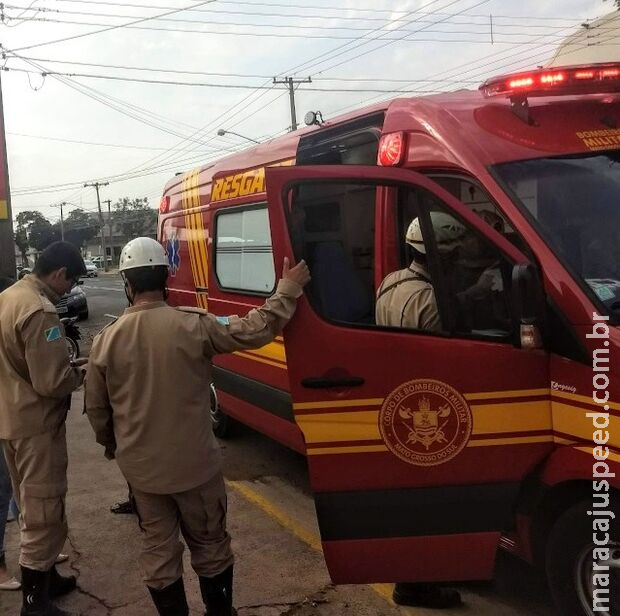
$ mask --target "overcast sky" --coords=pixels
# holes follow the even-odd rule
[[[10,0],[5,4],[0,41],[7,52],[2,77],[13,213],[36,208],[52,220],[58,220],[59,210],[49,206],[64,201],[89,210],[97,209],[94,190],[81,188],[82,183],[110,178],[110,185],[102,189],[102,199],[145,196],[157,207],[164,183],[175,173],[248,145],[236,136],[216,137],[217,128],[230,129],[260,141],[285,131],[290,124],[288,97],[283,87],[271,84],[273,75],[311,76],[314,83],[300,86],[297,93],[298,118],[309,110],[321,110],[326,118],[371,102],[398,96],[397,90],[424,92],[477,87],[486,77],[546,63],[561,40],[582,24],[612,10],[612,3],[599,0],[399,0],[264,0],[194,2],[175,0],[131,0],[131,7],[119,0],[95,3],[90,0]],[[233,88],[145,83],[78,76],[40,76],[44,71],[134,79],[227,85]],[[123,26],[114,30],[82,36],[112,26]]]

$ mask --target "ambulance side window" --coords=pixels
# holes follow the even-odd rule
[[[266,204],[224,209],[215,215],[215,271],[218,284],[222,289],[268,295],[272,293],[275,286],[275,278],[270,227]]]
[[[304,258],[310,267],[312,279],[305,292],[315,311],[327,320],[360,326],[395,328],[459,337],[491,338],[496,341],[509,341],[512,327],[508,302],[512,267],[486,239],[451,215],[445,205],[428,191],[411,187],[379,186],[372,184],[353,184],[321,181],[299,184],[292,192],[288,223],[296,259]],[[375,220],[380,226],[380,233],[375,233]]]
[[[310,267],[312,279],[306,290],[309,299],[315,310],[328,320],[356,324],[374,324],[374,227],[377,187],[365,185],[320,183],[302,185],[295,189],[289,221],[290,233],[297,259],[304,258]]]

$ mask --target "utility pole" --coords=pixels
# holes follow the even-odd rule
[[[109,185],[109,182],[95,182],[93,183],[85,183],[83,187],[94,187],[96,191],[98,206],[98,212],[100,224],[101,248],[103,255],[104,267],[104,271],[108,273],[108,266],[106,250],[106,244],[104,230],[104,222],[101,207],[100,195],[99,190],[100,186],[105,186]]]
[[[61,213],[60,217],[61,235],[61,240],[64,241],[64,211],[63,209],[66,204],[67,206],[67,202],[60,202],[62,203],[56,205],[52,205],[52,207],[59,208],[60,208],[60,213]]]
[[[111,206],[111,201],[112,200],[108,199],[103,202],[107,203],[108,217],[108,237],[111,255],[113,263],[114,263],[113,235],[112,229]]]
[[[287,77],[283,79],[278,79],[274,77],[272,82],[276,85],[287,85],[289,92],[291,116],[291,132],[297,130],[298,126],[296,114],[295,99],[295,84],[312,83],[311,77],[304,79],[295,79],[292,77]]]
[[[9,182],[3,107],[1,83],[0,81],[0,275],[14,278],[16,274],[16,269],[14,236],[12,215],[10,197]]]

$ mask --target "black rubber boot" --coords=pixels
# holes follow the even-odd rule
[[[163,589],[158,590],[148,587],[150,594],[160,616],[189,616],[189,611],[184,588],[183,578],[179,578],[177,581]]]
[[[75,576],[61,576],[58,572],[55,566],[53,566],[49,573],[49,596],[51,599],[62,596],[76,589],[77,585],[77,581]]]
[[[443,588],[437,585],[425,583],[397,583],[394,588],[393,599],[396,604],[414,607],[420,607],[432,609],[448,609],[458,607],[462,605],[461,597],[459,592],[453,589]]]
[[[21,566],[22,578],[23,604],[21,611],[21,616],[76,616],[55,606],[51,602],[49,598],[49,591],[50,571],[44,572],[34,570]]]
[[[213,577],[199,577],[201,592],[206,609],[205,616],[236,616],[237,612],[232,606],[233,600],[233,565],[223,572]]]

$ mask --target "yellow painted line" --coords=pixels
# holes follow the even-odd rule
[[[537,431],[544,430],[551,430],[552,424],[551,405],[550,401],[536,401],[532,402],[513,402],[501,404],[478,405],[472,404],[471,409],[474,417],[473,428],[473,435],[492,433]]]
[[[197,286],[207,288],[206,264],[202,258],[201,251],[201,246],[204,242],[203,232],[200,227],[201,212],[189,214],[192,221],[194,252],[197,266],[197,270],[199,277]]]
[[[592,441],[594,432],[599,429],[593,425],[592,418],[586,417],[587,410],[558,402],[553,402],[553,429],[558,432],[575,437],[576,440]],[[604,429],[609,431],[610,439],[609,446],[617,448],[620,448],[620,417],[609,415],[609,426]]]
[[[207,240],[207,234],[205,230],[202,212],[198,212],[195,214],[196,218],[196,227],[200,234],[200,235],[197,239],[199,254],[202,264],[204,275],[204,284],[200,286],[208,287],[208,260],[206,240]],[[193,199],[196,207],[200,207],[200,198],[199,173],[196,174],[193,180]]]
[[[607,459],[617,463],[620,463],[620,454],[615,454],[617,453],[610,452]],[[583,452],[589,454],[587,455],[593,456],[593,447],[577,447],[576,449]]]
[[[369,445],[365,446],[353,446],[349,447],[345,446],[341,447],[307,448],[307,455],[317,455],[338,454],[361,453],[366,453],[385,452],[389,449],[384,445]]]
[[[330,411],[312,414],[298,414],[296,420],[301,429],[308,444],[340,441],[381,440],[378,423],[379,409],[355,409],[346,412]],[[473,419],[473,434],[477,436],[488,434],[497,434],[500,440],[502,433],[517,432],[537,432],[543,430],[551,430],[552,426],[549,404],[544,401],[538,402],[510,403],[472,407]],[[360,401],[340,401],[340,406],[350,408],[354,405],[359,405]],[[512,437],[527,442],[542,442],[522,439],[542,438],[538,435],[529,437],[525,434],[520,437]],[[296,411],[304,407],[295,405]],[[547,440],[551,440],[551,435],[543,437]],[[506,443],[514,443],[509,437]]]
[[[271,343],[258,349],[251,350],[253,355],[259,355],[267,359],[274,361],[278,361],[282,363],[286,363],[286,358],[285,351],[283,345]]]
[[[537,443],[553,442],[553,437],[550,433],[549,435],[544,435],[529,437],[516,437],[492,439],[476,440],[469,441],[466,447],[470,448],[475,447],[495,446],[502,445],[521,445]]]
[[[569,400],[576,401],[597,406],[602,410],[600,411],[604,413],[603,404],[597,404],[591,396],[584,396],[565,392],[553,391],[552,394],[553,396]],[[620,410],[620,403],[616,403],[609,401],[606,404],[612,409],[616,410]],[[604,393],[600,391],[601,395]]]
[[[194,247],[194,237],[195,233],[192,227],[192,216],[186,212],[191,207],[190,198],[190,189],[189,180],[191,174],[187,174],[183,177],[182,184],[182,206],[185,211],[185,237],[190,260],[190,264],[192,272],[192,276],[195,286],[200,286]],[[199,301],[197,296],[196,302]]]
[[[286,370],[288,366],[281,364],[277,363],[269,360],[258,357],[242,352],[235,352],[234,355],[250,360],[269,365],[282,369]]]
[[[237,481],[231,481],[227,480],[226,483],[228,487],[234,490],[247,501],[253,504],[269,516],[278,522],[281,526],[314,550],[322,553],[322,547],[320,538],[313,533],[307,530],[281,509],[263,496],[245,484]],[[393,585],[387,584],[371,584],[370,587],[380,596],[393,605],[391,598],[393,589]]]
[[[329,408],[356,406],[380,405],[384,403],[384,398],[376,398],[372,399],[359,399],[339,401],[335,400],[327,400],[305,403],[296,403],[294,407],[300,409]],[[522,390],[495,392],[486,392],[463,394],[467,400],[479,400],[507,398],[527,397],[541,395],[545,395],[549,393],[549,389],[539,389],[535,390]],[[514,404],[530,404],[515,401]],[[544,403],[546,401],[538,401],[537,403]]]
[[[317,415],[296,415],[296,420],[304,435],[307,444],[363,440],[382,440],[378,424],[378,410],[366,410],[343,413],[335,412]]]
[[[547,389],[513,390],[509,390],[490,392],[468,393],[464,394],[465,399],[470,400],[477,400],[496,399],[507,398],[524,397],[548,395],[551,389]]]
[[[495,439],[473,440],[468,442],[467,447],[482,447],[508,445],[521,445],[550,442],[554,441],[553,435],[542,435],[530,437],[514,437],[502,439]],[[307,450],[307,455],[327,455],[342,454],[365,453],[381,453],[389,451],[387,447],[379,444],[375,445],[357,446],[353,444],[352,446],[330,447],[315,448],[309,447]]]
[[[384,400],[382,397],[377,399],[342,400],[328,400],[316,402],[300,403],[293,404],[295,409],[307,409],[330,408],[350,407],[361,406],[381,406]]]
[[[553,437],[554,443],[556,443],[562,445],[573,445],[577,443],[577,441],[575,441],[567,439],[557,436],[554,435],[554,439]]]

